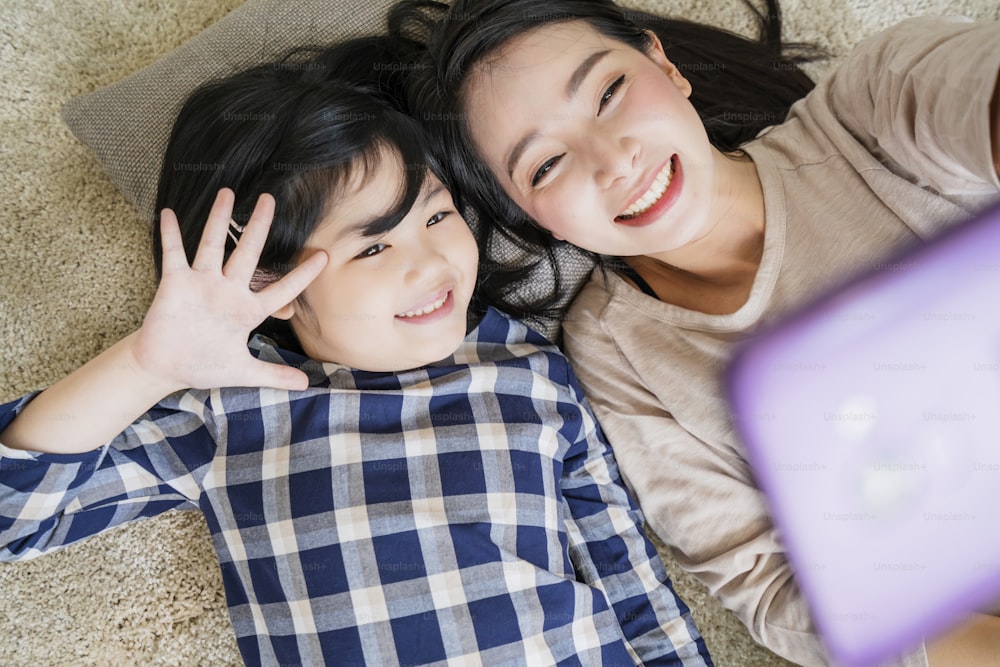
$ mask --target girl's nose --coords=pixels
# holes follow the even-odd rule
[[[404,259],[404,280],[409,283],[419,283],[433,278],[435,274],[443,273],[448,264],[446,249],[440,247],[431,240],[429,234],[425,234],[421,242],[415,243]]]

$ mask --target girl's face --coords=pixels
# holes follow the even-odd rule
[[[339,198],[309,239],[304,252],[320,248],[330,255],[327,266],[303,293],[305,306],[298,300],[277,316],[291,317],[292,326],[307,356],[369,371],[398,371],[422,366],[451,355],[466,335],[466,312],[475,284],[478,267],[478,250],[470,229],[455,209],[451,196],[438,179],[429,174],[411,210],[395,228],[380,236],[362,236],[359,228],[386,210],[401,189],[403,173],[397,156],[386,156],[363,184],[361,173],[356,173],[347,195]]]
[[[524,211],[555,236],[588,250],[608,255],[631,256],[669,252],[705,236],[711,225],[708,203],[714,186],[713,153],[703,125],[688,99],[692,86],[667,59],[658,40],[648,55],[601,34],[582,21],[573,21],[544,26],[511,40],[497,59],[490,59],[468,79],[465,105],[475,146],[504,189]]]

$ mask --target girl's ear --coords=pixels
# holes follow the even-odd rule
[[[649,52],[647,54],[667,75],[674,84],[686,97],[690,97],[692,91],[692,87],[689,81],[681,74],[679,70],[667,57],[664,49],[660,40],[656,34],[649,30],[645,30],[651,41]]]

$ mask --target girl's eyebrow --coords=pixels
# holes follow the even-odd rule
[[[576,95],[584,80],[599,62],[610,53],[610,49],[591,54],[576,68],[570,77],[565,88],[565,96],[570,100]],[[529,145],[540,136],[536,129],[523,136],[514,146],[509,154],[506,163],[508,177],[513,180],[513,174],[514,168]]]
[[[332,242],[335,246],[349,237],[356,236],[364,238],[376,234],[370,233],[370,227],[381,220],[379,216],[373,216],[362,220],[354,224],[342,227],[336,235]]]
[[[340,229],[333,240],[333,244],[337,244],[349,237],[354,236],[365,238],[381,234],[382,230],[372,228],[384,222],[384,216],[375,215],[361,220],[353,224],[348,225]],[[426,205],[433,197],[446,190],[443,184],[437,183],[429,187],[425,187],[412,208]]]

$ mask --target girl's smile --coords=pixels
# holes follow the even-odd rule
[[[404,321],[409,324],[420,324],[435,321],[450,314],[454,307],[453,286],[440,290],[438,295],[424,305],[396,315],[395,317]]]

